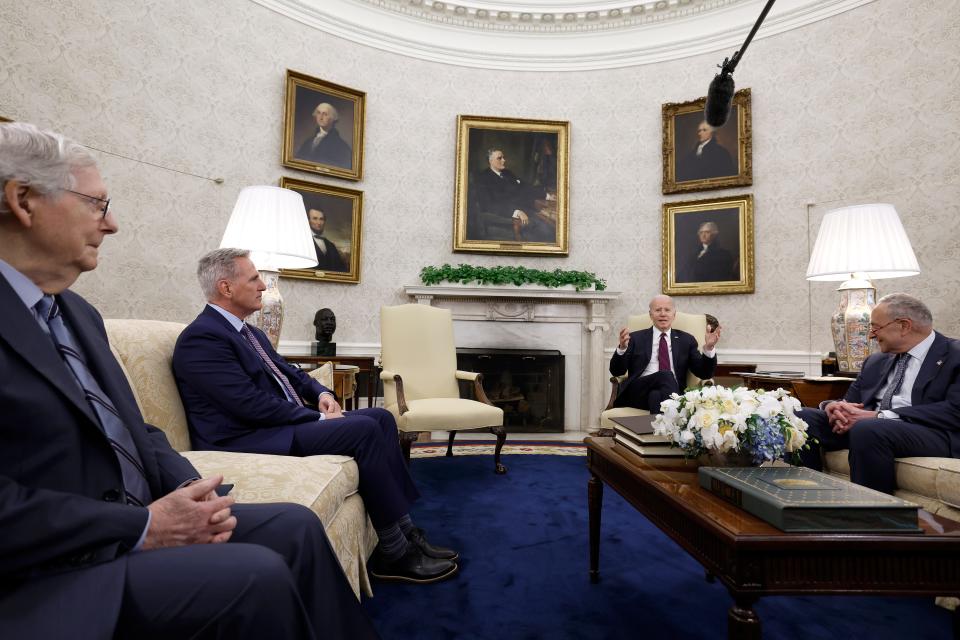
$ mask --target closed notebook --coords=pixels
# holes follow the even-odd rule
[[[629,439],[638,444],[648,446],[665,445],[669,445],[670,441],[669,437],[665,435],[654,435],[652,423],[655,418],[655,415],[643,415],[639,416],[631,416],[615,417],[610,419],[615,423],[615,434]]]

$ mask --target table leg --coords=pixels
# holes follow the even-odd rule
[[[735,602],[728,611],[728,640],[761,640],[761,624],[758,614],[753,610],[753,606],[757,600],[757,596],[738,595],[731,592]]]
[[[603,482],[592,473],[588,483],[589,542],[589,551],[590,565],[589,574],[591,583],[595,584],[599,582],[599,547],[601,516],[601,510],[603,494]]]

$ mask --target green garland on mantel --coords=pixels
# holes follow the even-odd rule
[[[606,282],[591,272],[556,269],[548,271],[517,266],[484,267],[462,264],[455,267],[448,264],[439,267],[427,266],[420,271],[421,282],[428,286],[446,282],[466,284],[477,282],[481,284],[500,285],[512,284],[519,286],[526,284],[535,284],[550,288],[555,288],[572,284],[578,292],[587,288],[601,291],[606,288]]]

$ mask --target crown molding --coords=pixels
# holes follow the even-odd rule
[[[740,46],[761,11],[765,0],[668,0],[628,3],[597,0],[531,0],[512,2],[489,0],[463,0],[455,3],[444,0],[251,0],[261,6],[329,34],[384,51],[445,64],[488,69],[535,71],[568,71],[610,69],[656,63],[718,51],[730,56]],[[758,40],[811,24],[862,6],[875,0],[778,0],[756,36]]]

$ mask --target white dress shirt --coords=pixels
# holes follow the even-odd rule
[[[891,400],[891,409],[877,412],[885,418],[898,419],[897,408],[912,406],[912,392],[915,381],[924,360],[935,338],[935,334],[932,330],[927,337],[907,352],[908,361],[900,388]],[[894,365],[888,374],[886,383],[879,389],[876,397],[878,406],[888,386],[892,382],[896,367]]]

